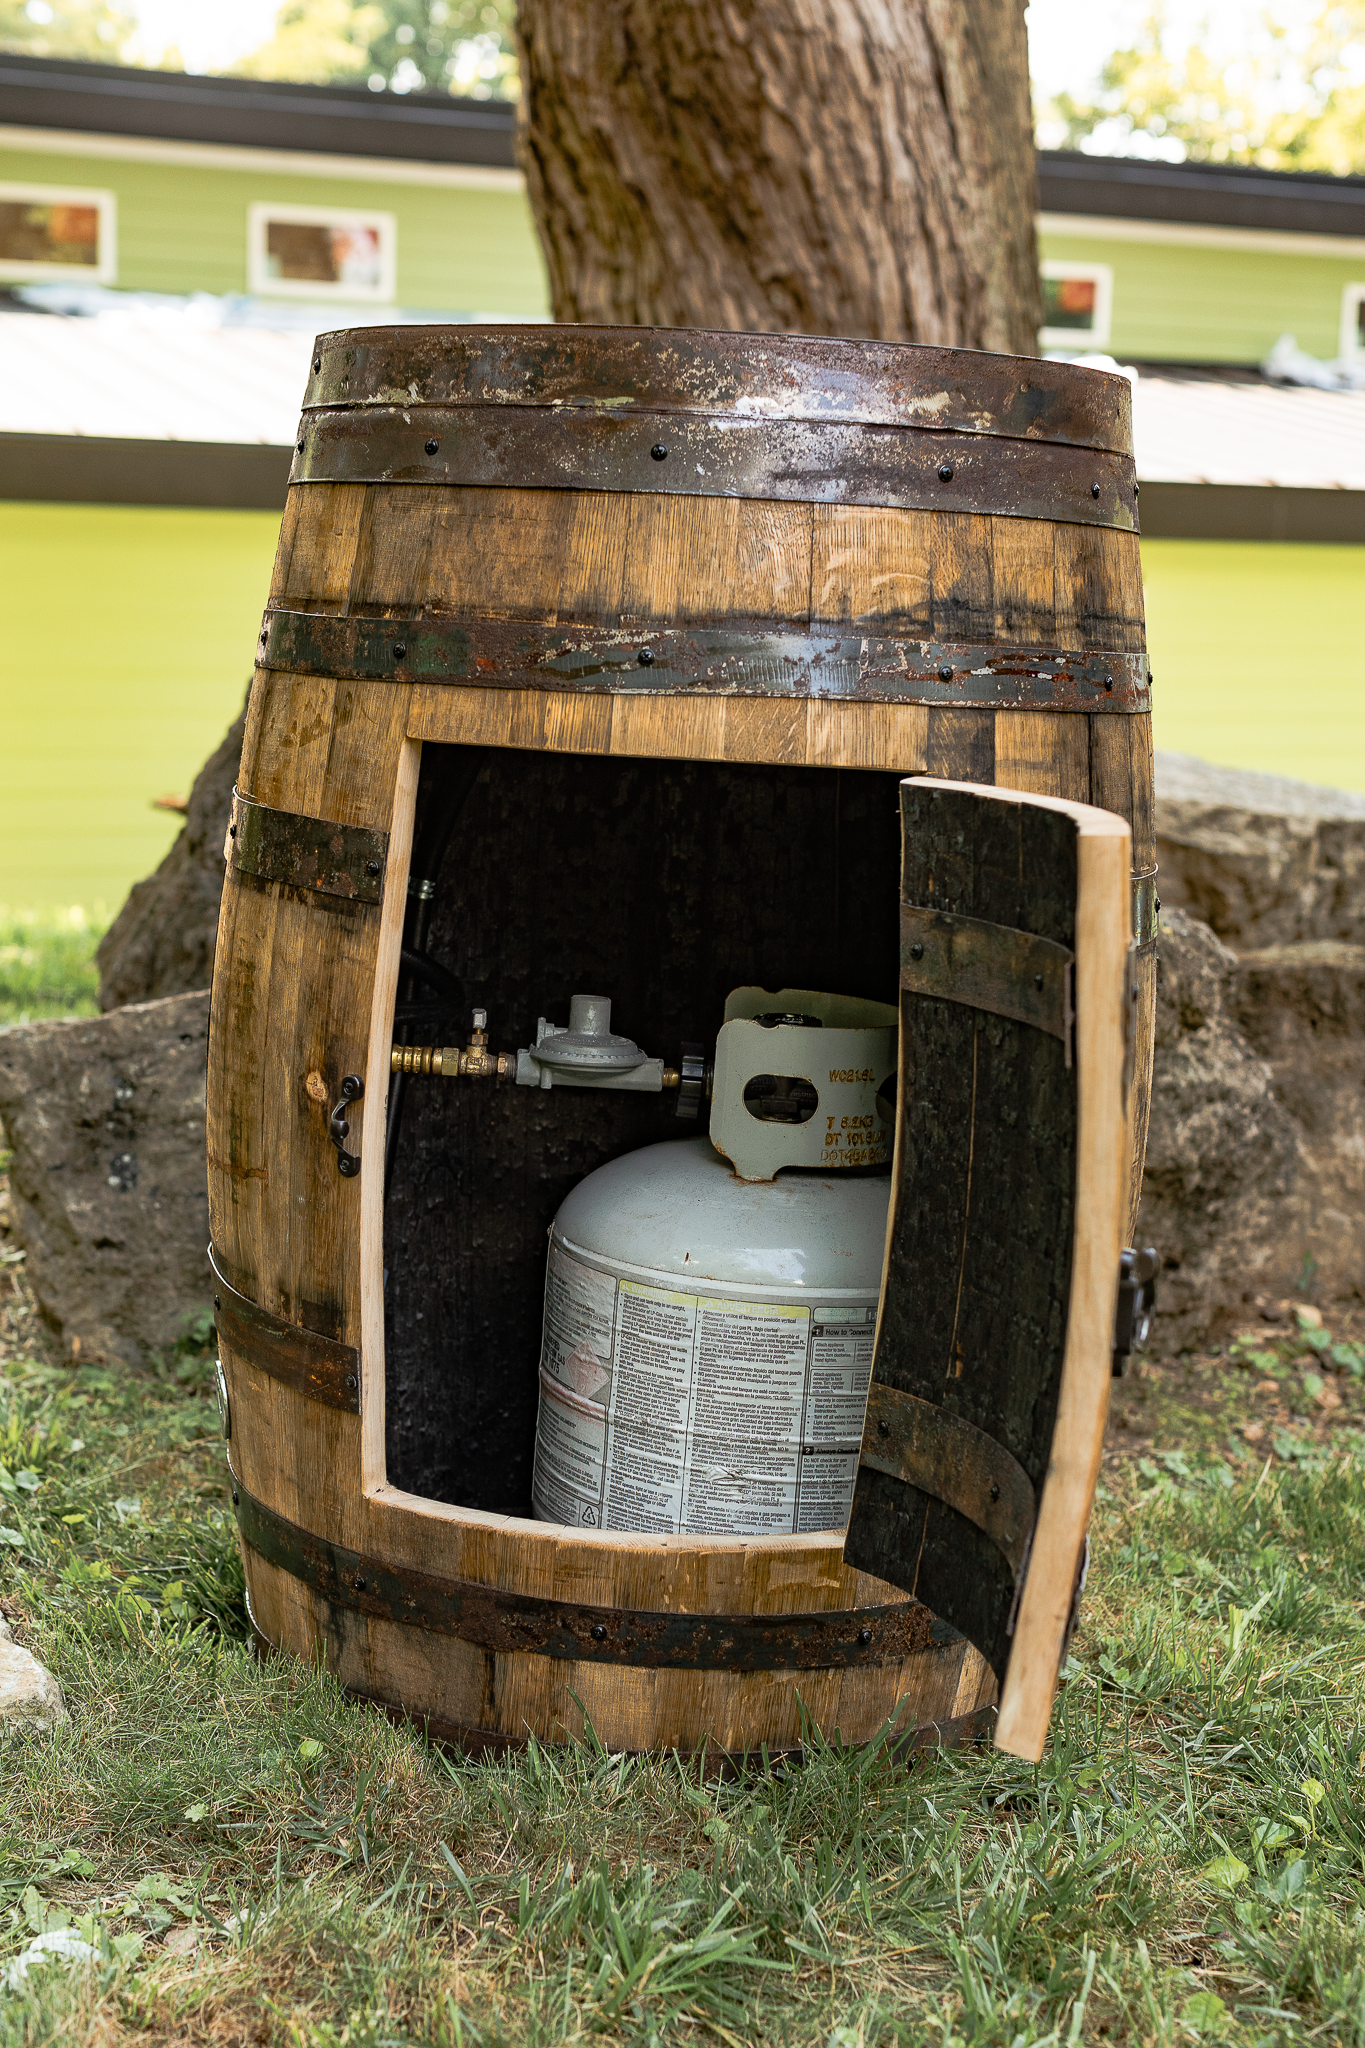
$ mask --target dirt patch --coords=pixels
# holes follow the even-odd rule
[[[1114,1384],[1103,1462],[1111,1470],[1141,1459],[1213,1451],[1237,1459],[1292,1461],[1330,1449],[1335,1441],[1365,1426],[1365,1310],[1358,1301],[1335,1304],[1325,1311],[1289,1300],[1268,1303],[1218,1350],[1135,1357],[1123,1379]]]

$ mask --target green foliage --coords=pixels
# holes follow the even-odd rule
[[[0,905],[0,1026],[27,1022],[44,1017],[96,1016],[99,978],[94,956],[104,929],[78,908],[60,911],[14,911]]]
[[[516,0],[288,0],[280,9],[273,37],[234,68],[243,74],[318,82],[362,80],[401,91],[445,91],[477,98],[516,98],[519,87],[513,32]]]
[[[1081,2043],[1365,2043],[1365,1618],[1365,1473],[1354,1444],[1267,1466],[1194,1449],[1154,1453],[1100,1508],[1091,1596],[1038,1769],[985,1749],[924,1755],[907,1771],[885,1741],[851,1753],[811,1731],[803,1758],[721,1782],[679,1759],[609,1755],[593,1736],[481,1763],[446,1754],[345,1697],[323,1669],[252,1654],[202,1328],[145,1374],[22,1363],[0,1380],[0,1596],[24,1639],[62,1678],[73,1721],[52,1740],[0,1739],[0,1974],[29,1957],[20,1983],[0,1996],[0,2048],[251,2040],[272,2048],[434,2043],[434,2048],[714,2042],[829,2048],[1081,2048]],[[1238,1352],[1248,1374],[1266,1352],[1288,1377],[1323,1355],[1307,1312]]]
[[[1106,60],[1093,98],[1061,93],[1040,110],[1042,131],[1048,143],[1075,148],[1096,136],[1102,152],[1132,153],[1134,139],[1195,161],[1246,163],[1276,168],[1326,170],[1342,176],[1365,170],[1365,87],[1357,62],[1365,33],[1365,0],[1324,0],[1306,38],[1269,12],[1239,35],[1235,50],[1226,58],[1204,48],[1197,34],[1177,48],[1162,4],[1153,7],[1132,46],[1117,50]]]
[[[238,75],[318,83],[363,81],[370,71],[368,40],[382,28],[383,12],[381,6],[364,4],[364,0],[287,0],[279,9],[271,38],[231,68]]]
[[[133,16],[104,0],[0,0],[0,49],[36,57],[85,58],[109,63],[122,61],[136,26]]]
[[[513,37],[516,0],[379,0],[385,23],[370,39],[369,52],[375,72],[400,89],[446,90],[478,98],[516,98],[520,86]]]

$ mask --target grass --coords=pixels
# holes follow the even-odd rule
[[[88,917],[79,907],[45,912],[12,910],[0,903],[0,1026],[30,1022],[38,1018],[92,1016],[98,1014],[98,973],[94,955],[104,929],[103,922]]]
[[[20,1278],[3,1313],[7,1356],[0,1385],[0,1605],[64,1684],[73,1719],[56,1737],[0,1741],[0,1978],[36,1935],[66,1927],[92,1954],[35,1966],[0,1998],[0,2048],[165,2043],[380,2048],[382,2044],[774,2043],[832,2048],[1109,2043],[1365,2043],[1365,1464],[1359,1455],[1365,1351],[1347,1335],[1295,1317],[1199,1364],[1160,1363],[1122,1391],[1141,1422],[1107,1463],[1085,1619],[1068,1661],[1046,1760],[1036,1769],[986,1750],[931,1756],[907,1771],[877,1747],[847,1755],[814,1738],[803,1763],[717,1783],[678,1759],[608,1756],[592,1738],[487,1764],[445,1755],[343,1696],[324,1670],[252,1655],[202,1330],[142,1375],[46,1363]],[[1283,1444],[1246,1418],[1261,1400]]]

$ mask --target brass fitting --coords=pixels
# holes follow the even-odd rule
[[[391,1054],[391,1071],[395,1073],[432,1074],[450,1078],[511,1078],[515,1076],[516,1062],[514,1054],[492,1054],[485,1045],[471,1043],[467,1048],[452,1047],[394,1045]]]
[[[434,1074],[452,1078],[514,1078],[516,1070],[515,1054],[495,1054],[489,1051],[487,1040],[487,1012],[475,1008],[469,1044],[465,1047],[393,1046],[391,1054],[391,1071],[395,1073]]]

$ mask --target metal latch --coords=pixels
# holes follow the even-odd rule
[[[1146,1344],[1156,1304],[1156,1279],[1158,1260],[1155,1248],[1134,1249],[1130,1247],[1123,1250],[1121,1255],[1112,1362],[1112,1376],[1123,1376],[1129,1354]]]

